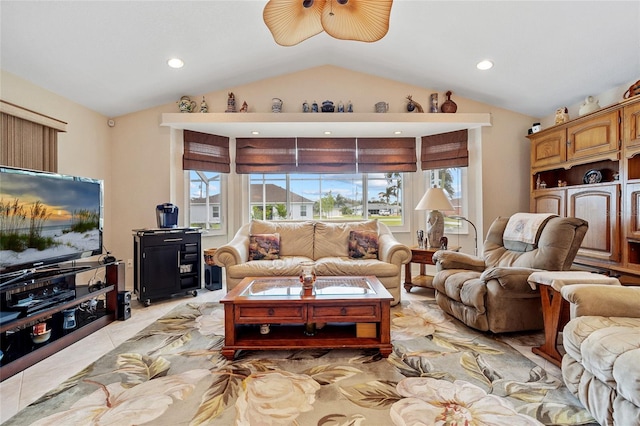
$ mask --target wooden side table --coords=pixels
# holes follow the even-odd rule
[[[405,265],[405,276],[404,287],[407,292],[410,292],[411,288],[416,287],[433,288],[432,283],[434,277],[426,274],[425,265],[429,264],[433,264],[433,254],[437,251],[442,250],[439,248],[425,248],[411,247],[412,255],[410,262]],[[413,262],[419,264],[420,270],[418,275],[412,278],[411,273],[411,266]],[[448,247],[447,250],[455,251],[459,251],[461,247],[455,246],[451,247]]]
[[[569,303],[563,299],[560,290],[564,285],[579,284],[598,284],[621,285],[618,279],[599,274],[582,271],[544,271],[532,273],[528,278],[528,283],[535,290],[539,284],[544,324],[545,342],[542,346],[532,348],[532,352],[548,360],[560,368],[563,355],[559,352],[557,343],[559,334],[570,319],[569,308]]]

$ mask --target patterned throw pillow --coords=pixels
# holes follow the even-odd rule
[[[356,259],[377,259],[378,255],[378,233],[375,231],[357,231],[350,231],[348,245],[349,258]]]
[[[249,241],[249,260],[268,260],[279,259],[280,247],[280,236],[278,232],[273,234],[251,234]]]

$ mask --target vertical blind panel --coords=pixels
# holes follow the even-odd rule
[[[358,160],[358,172],[414,172],[417,170],[416,161],[416,143],[415,138],[357,138]]]
[[[421,168],[424,170],[459,167],[468,167],[468,130],[463,130],[422,137],[421,156]]]
[[[57,172],[57,130],[3,113],[0,116],[2,127],[0,134],[0,164],[15,167],[53,172]]]
[[[183,134],[184,143],[183,166],[183,170],[196,170],[226,173],[230,173],[229,138],[221,136],[196,132],[184,129]]]
[[[295,172],[296,168],[296,142],[295,138],[236,138],[236,172],[240,174],[257,173],[280,173]]]
[[[297,138],[298,156],[298,172],[321,173],[356,173],[356,138]]]

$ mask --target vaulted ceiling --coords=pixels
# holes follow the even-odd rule
[[[174,101],[187,92],[194,94],[221,90],[289,72],[330,64],[439,91],[453,90],[456,95],[537,117],[552,114],[555,106],[576,104],[584,98],[640,78],[640,1],[426,1],[396,0],[392,6],[389,33],[377,43],[367,43],[338,40],[322,33],[292,47],[277,46],[263,21],[262,12],[267,1],[4,1],[0,2],[0,65],[2,69],[105,115],[112,117]],[[169,69],[166,60],[175,56],[182,58],[186,64],[181,70]],[[492,70],[481,72],[474,65],[484,58],[496,63]]]

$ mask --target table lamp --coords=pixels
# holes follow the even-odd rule
[[[434,187],[427,190],[415,208],[415,210],[429,210],[427,217],[426,227],[427,231],[427,236],[429,247],[434,248],[440,247],[440,240],[444,234],[444,216],[440,210],[454,211],[454,208],[442,188]]]

